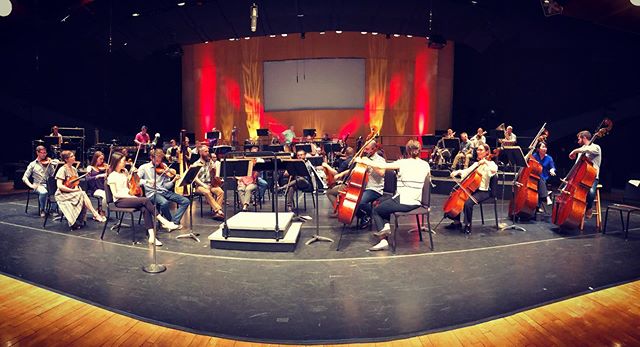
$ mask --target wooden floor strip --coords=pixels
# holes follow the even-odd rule
[[[387,342],[334,345],[325,346],[391,347],[462,346],[563,346],[640,345],[640,280],[630,283],[602,290],[468,327]],[[0,342],[2,346],[22,345],[27,346],[165,346],[206,347],[274,347],[283,345],[239,341],[189,333],[144,322],[100,308],[79,301],[0,274]]]

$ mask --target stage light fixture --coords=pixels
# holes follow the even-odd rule
[[[10,0],[0,0],[0,17],[5,17],[9,16],[12,11],[12,4]]]
[[[372,36],[373,34],[374,36],[378,35],[378,32],[372,32]]]
[[[258,11],[258,7],[254,2],[250,8],[250,26],[251,32],[256,32],[257,28]]]
[[[139,13],[135,12],[131,14],[133,15],[131,16],[135,17],[139,17],[141,15]]]
[[[249,40],[251,38],[249,37],[244,37],[245,40]]]
[[[361,31],[361,33],[362,35],[366,35],[368,33],[365,31]]]
[[[300,18],[304,17],[304,14],[300,13],[296,15],[298,16],[296,17]]]
[[[640,0],[630,0],[631,4],[635,6],[640,6]]]
[[[409,34],[405,36],[407,36],[407,38],[412,38],[413,36]]]
[[[277,36],[273,34],[272,34],[268,36],[271,38],[275,38]]]
[[[341,34],[343,32],[340,30],[336,30],[336,32],[337,34]]]
[[[400,37],[400,34],[393,34],[394,37]]]
[[[284,33],[280,35],[283,37],[287,37],[288,34]]]
[[[178,1],[177,6],[185,6],[186,3],[184,2],[179,2]]]
[[[548,17],[556,15],[562,14],[563,10],[563,6],[558,3],[557,1],[553,0],[540,0],[540,1],[545,17]],[[631,2],[636,1],[640,2],[639,0],[631,0],[633,1]]]
[[[325,35],[326,32],[325,31],[321,31],[320,34],[321,35]]]

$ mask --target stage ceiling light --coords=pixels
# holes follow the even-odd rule
[[[183,6],[187,3],[183,2],[179,2],[178,1],[177,6]]]
[[[0,17],[7,17],[12,11],[12,4],[10,0],[0,0]]]
[[[630,0],[631,4],[633,4],[635,6],[640,6],[640,0]]]
[[[250,26],[251,32],[256,32],[257,28],[258,10],[258,6],[254,3],[253,3],[250,8]]]
[[[140,14],[136,12],[137,13],[132,13],[133,18],[134,17],[136,17],[140,16]]]

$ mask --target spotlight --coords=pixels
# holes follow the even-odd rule
[[[393,34],[394,37],[400,37],[400,34]]]
[[[365,31],[361,31],[361,33],[362,35],[366,35],[368,33]]]
[[[251,38],[249,37],[244,37],[245,40],[249,40]]]
[[[300,18],[304,17],[304,14],[300,13],[301,14],[297,14],[297,17]]]
[[[251,32],[256,32],[257,28],[258,11],[258,7],[254,2],[250,8],[250,20],[251,20],[250,24]]]
[[[0,17],[5,17],[9,16],[12,11],[12,4],[10,0],[0,0]]]
[[[635,6],[640,6],[640,0],[630,0],[631,4]]]
[[[336,32],[337,34],[341,34],[343,32],[340,30],[336,30]]]
[[[412,38],[413,36],[409,34],[405,36],[408,38]]]
[[[140,15],[140,14],[136,12],[131,14],[133,15],[131,16],[135,17],[139,17]]]
[[[184,2],[179,2],[178,1],[177,6],[185,6],[186,3]]]
[[[288,34],[284,33],[280,35],[283,37],[287,37]]]
[[[376,32],[372,32],[372,36],[373,34],[374,36],[379,34]]]
[[[326,32],[325,31],[321,31],[320,34],[321,35],[325,35]]]
[[[275,38],[277,36],[273,34],[272,34],[268,36],[271,38]]]

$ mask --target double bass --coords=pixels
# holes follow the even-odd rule
[[[368,179],[368,166],[361,163],[357,163],[351,171],[345,181],[346,188],[339,194],[338,211],[338,220],[345,224],[350,224],[352,221],[356,211],[356,209],[359,204]],[[353,157],[350,163],[350,167],[356,158],[360,157],[369,144],[374,142],[378,135],[371,136],[371,137],[360,149]]]
[[[574,229],[578,227],[581,223],[586,211],[586,201],[589,191],[593,185],[597,176],[597,171],[590,159],[582,153],[579,158],[568,173],[560,187],[560,194],[556,197],[552,213],[552,222],[560,227]],[[612,128],[614,123],[609,119],[605,118],[599,125],[599,129],[593,136],[588,145],[591,145],[598,138],[605,136]]]
[[[542,166],[532,155],[540,139],[541,135],[545,130],[546,122],[542,127],[535,137],[529,147],[529,151],[525,157],[526,166],[518,173],[514,187],[514,195],[509,206],[509,216],[517,216],[521,218],[531,218],[534,216],[538,202],[538,183],[540,179],[542,171]]]

